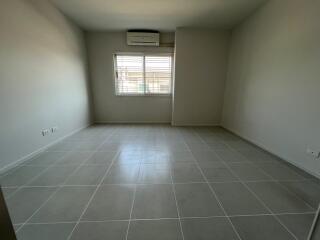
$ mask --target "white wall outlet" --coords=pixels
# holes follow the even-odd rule
[[[307,151],[307,153],[311,155],[316,158],[320,158],[320,150],[315,150],[308,148]]]
[[[58,131],[58,127],[52,127],[51,130],[52,133],[54,133]]]
[[[42,132],[42,136],[44,136],[48,135],[50,131],[47,129],[43,130],[42,130],[41,134]]]

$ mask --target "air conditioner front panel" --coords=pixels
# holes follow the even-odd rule
[[[146,33],[140,32],[142,33],[136,32],[127,32],[127,44],[130,45],[149,46],[159,46],[159,33]]]

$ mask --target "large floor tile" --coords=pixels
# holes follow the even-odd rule
[[[206,142],[206,143],[209,147],[210,149],[215,150],[226,150],[230,149],[228,145],[222,142]]]
[[[125,240],[126,238],[127,229],[128,225],[128,221],[109,221],[105,222],[83,222],[79,223],[72,235],[71,240]]]
[[[22,166],[11,172],[7,175],[2,176],[0,179],[0,185],[4,187],[9,187],[22,186],[26,184],[40,174],[47,168],[49,168],[46,166]]]
[[[173,182],[175,183],[179,183],[198,182],[205,182],[205,180],[202,175],[202,174],[197,165],[198,164],[192,163],[176,163],[178,164],[173,164],[172,169],[172,174]]]
[[[31,218],[30,223],[43,223],[73,221],[77,221],[81,215],[85,207],[92,195],[95,188],[93,187],[63,187],[58,190],[42,208]]]
[[[170,162],[170,153],[166,151],[154,151],[146,150],[148,151],[143,151],[141,155],[141,163],[144,164],[169,164]]]
[[[241,180],[246,181],[258,181],[271,180],[273,179],[257,167],[254,165],[250,163],[230,163],[232,164],[228,164],[230,168]]]
[[[138,151],[122,150],[124,151],[120,151],[120,152],[117,156],[114,162],[115,165],[130,165],[135,164],[137,165],[141,163],[141,159],[143,158],[143,153],[142,151]]]
[[[239,151],[255,151],[260,149],[249,142],[242,139],[237,139],[239,140],[233,140],[225,141],[225,142],[231,149]]]
[[[196,217],[217,216],[223,216],[224,214],[218,203],[218,202],[207,184],[198,183],[196,184],[175,184],[175,188],[179,211],[181,217]]]
[[[287,215],[279,215],[278,217],[285,226],[300,240],[306,240],[308,239],[308,235],[310,231],[315,215],[313,214],[289,214]]]
[[[76,140],[69,140],[67,139],[55,144],[47,149],[48,152],[69,152],[73,150],[78,146],[80,142]]]
[[[39,176],[32,181],[28,183],[28,186],[57,186],[63,184],[70,175],[76,170],[77,166],[75,165],[71,165],[69,166],[52,166],[45,171]]]
[[[55,163],[57,165],[79,165],[86,161],[92,156],[93,152],[90,152],[80,151],[78,152],[70,152],[66,155],[60,160]]]
[[[206,240],[240,240],[235,232],[232,227],[229,221],[224,217],[217,217],[213,218],[203,218],[185,219],[181,220],[184,237],[185,240],[199,240],[197,239]]]
[[[220,162],[200,162],[199,164],[201,169],[204,174],[206,178],[209,182],[222,182],[239,181],[238,177],[235,176],[232,171],[229,170],[227,166]]]
[[[195,151],[193,152],[195,159],[199,162],[203,162],[201,161],[208,162],[212,162],[210,161],[214,162],[217,161],[219,162],[220,160],[217,154],[213,151]]]
[[[11,197],[7,199],[7,204],[12,221],[15,224],[20,223],[24,223],[28,218],[32,216],[35,211],[39,209],[39,208],[56,190],[56,188],[49,187],[39,187],[33,188],[26,187],[28,188],[23,188],[19,190]]]
[[[74,151],[95,151],[102,143],[99,141],[91,141],[85,140],[87,141],[83,141],[78,144],[74,149]]]
[[[263,170],[266,173],[276,180],[303,180],[304,178],[289,168],[287,167],[282,164],[276,163],[258,163],[257,166]]]
[[[25,225],[18,231],[17,236],[19,240],[66,240],[71,232],[75,224],[73,223],[62,223],[58,224],[57,223],[53,224],[29,224]]]
[[[241,183],[211,183],[211,185],[217,195],[218,198],[221,202],[224,208],[228,215],[250,215],[259,214],[270,213],[256,197]]]
[[[87,166],[89,165],[83,165],[83,166],[76,170],[68,179],[65,183],[65,185],[98,185],[101,181],[103,177],[106,173],[108,168],[109,167],[104,165],[100,166],[94,165]]]
[[[130,213],[132,205],[134,194],[134,185],[106,185],[99,188],[83,216],[82,220],[96,221],[113,220],[125,220],[130,218]]]
[[[24,164],[29,165],[36,165],[43,166],[41,165],[48,166],[53,164],[67,154],[66,152],[44,152],[25,162],[24,163]]]
[[[85,164],[94,165],[105,165],[109,166],[112,162],[116,156],[117,153],[115,152],[95,152],[86,162],[85,160]]]
[[[310,180],[305,180],[307,181],[296,181],[280,182],[281,184],[294,193],[314,208],[317,209],[320,203],[320,186],[314,182]]]
[[[145,221],[147,220],[144,220],[140,221],[131,221],[128,237],[128,240],[148,240],[152,239],[153,240],[182,240],[181,230],[179,224],[178,220],[153,220]]]
[[[140,164],[140,169],[138,181],[139,184],[161,184],[170,183],[172,182],[171,175],[171,168],[170,164]]]
[[[271,240],[269,239],[276,240],[292,240],[296,239],[272,216],[249,216],[247,217],[232,217],[231,220],[235,227],[241,238],[245,240]]]
[[[184,162],[194,162],[195,160],[195,159],[192,153],[188,151],[179,152],[171,151],[173,152],[169,152],[170,161],[173,163]]]
[[[156,144],[155,149],[159,151],[170,152],[185,152],[189,151],[189,147],[183,142],[173,142],[169,144],[168,143],[157,145]]]
[[[167,125],[119,125],[100,125],[87,128],[75,134],[20,165],[0,175],[0,183],[6,186],[4,191],[8,205],[19,239],[66,239],[73,232],[72,240],[82,239],[105,240],[182,239],[178,215],[180,216],[185,240],[218,239],[239,240],[223,209],[232,217],[233,223],[243,240],[259,239],[286,240],[293,238],[285,228],[297,236],[296,240],[305,240],[314,212],[320,201],[320,188],[316,180],[302,170],[295,168],[276,157],[245,141],[222,128],[216,127],[174,127]],[[275,213],[282,224],[275,218],[269,215],[259,215],[268,213],[268,209]],[[82,219],[75,229],[70,233],[82,214]],[[71,221],[74,223],[64,224],[55,221]],[[126,239],[127,230],[130,224],[129,235]],[[103,185],[98,185],[103,178]],[[23,226],[24,221],[31,220]]]
[[[238,151],[250,161],[255,163],[262,162],[271,162],[275,163],[279,162],[279,158],[261,149],[257,148],[255,149],[241,149]]]
[[[220,151],[216,151],[217,155],[221,158],[222,161],[227,162],[246,162],[248,161],[244,156],[237,152],[232,150],[223,150],[225,151],[218,150]]]
[[[320,185],[320,179],[315,176],[310,174],[310,173],[305,171],[290,163],[283,160],[282,161],[281,159],[280,164],[282,164],[290,169],[302,177],[307,180],[310,180],[316,182]]]
[[[113,165],[108,172],[103,182],[103,184],[130,184],[137,183],[139,176],[140,168],[140,164],[126,164],[122,165]]]
[[[99,146],[97,150],[100,151],[116,151],[116,152],[124,150],[131,151],[140,151],[144,149],[144,146],[138,142],[125,142],[121,143],[115,142],[107,142]]]
[[[137,187],[133,210],[132,214],[132,218],[137,219],[141,219],[164,218],[174,218],[178,217],[175,199],[173,190],[171,184],[160,184],[156,185],[138,185]],[[147,204],[151,202],[153,204]]]
[[[257,195],[274,213],[297,213],[314,211],[315,210],[308,206],[305,202],[298,198],[293,194],[279,184],[274,182],[251,182],[247,184]]]
[[[187,143],[188,147],[190,151],[194,152],[203,151],[208,151],[212,150],[209,145],[205,143],[200,141],[201,142],[197,141],[190,141],[188,142]]]

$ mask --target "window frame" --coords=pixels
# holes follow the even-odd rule
[[[114,82],[114,90],[115,96],[120,97],[167,97],[172,95],[173,87],[173,72],[174,64],[173,53],[169,53],[149,52],[118,52],[113,54]],[[138,94],[140,93],[119,93],[118,90],[117,68],[117,64],[116,57],[121,55],[124,56],[139,56],[143,57],[143,71],[144,89],[144,93]],[[147,57],[148,56],[166,56],[171,57],[171,77],[169,86],[170,88],[170,92],[168,93],[146,93],[146,89],[145,68],[145,57]]]

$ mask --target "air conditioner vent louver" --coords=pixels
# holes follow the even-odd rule
[[[159,46],[160,42],[159,43],[160,36],[159,32],[153,31],[128,31],[127,34],[127,44],[131,46]]]

